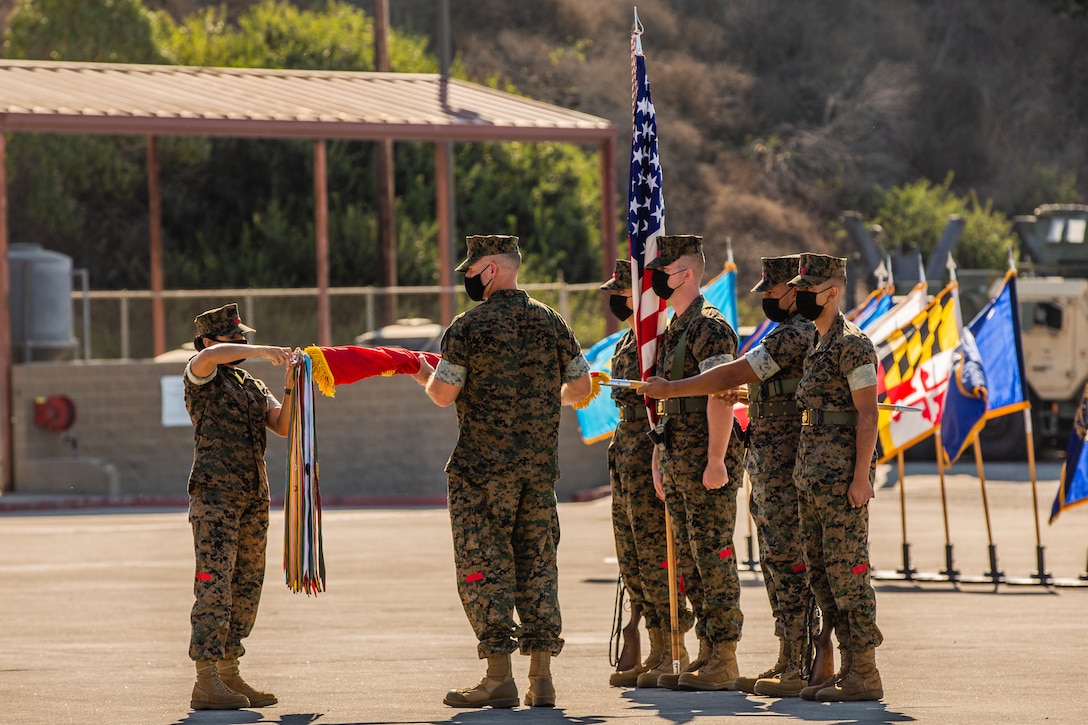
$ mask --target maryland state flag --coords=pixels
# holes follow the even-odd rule
[[[960,341],[958,313],[955,292],[957,284],[954,280],[905,326],[892,332],[876,350],[879,362],[878,379],[879,402],[921,407],[921,413],[880,410],[879,417],[880,463],[930,436],[941,421],[943,404],[953,363],[953,354]]]
[[[325,347],[311,346],[303,350],[313,361],[313,382],[326,397],[335,397],[335,386],[353,383],[365,378],[377,375],[390,376],[396,374],[413,374],[419,371],[421,355],[433,368],[439,364],[440,356],[434,353],[418,352],[396,347],[371,347],[349,346]]]
[[[1085,444],[1085,440],[1088,435],[1088,386],[1086,386],[1076,417],[1062,469],[1059,489],[1052,508],[1049,523],[1053,524],[1062,511],[1088,502],[1088,448]]]

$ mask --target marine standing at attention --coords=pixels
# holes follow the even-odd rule
[[[612,396],[619,410],[619,421],[608,448],[608,464],[611,484],[612,518],[619,568],[632,605],[640,605],[650,641],[650,651],[644,661],[629,669],[612,673],[609,682],[614,687],[656,687],[659,676],[672,672],[670,604],[664,503],[655,494],[652,469],[653,443],[648,435],[649,423],[644,395],[631,388],[613,388]],[[612,376],[621,379],[638,379],[640,375],[638,353],[632,322],[632,273],[630,260],[616,262],[615,275],[600,287],[610,293],[610,308],[613,314],[630,327],[617,344],[611,363]],[[694,615],[681,597],[678,608],[680,632],[687,632],[694,625]],[[690,663],[686,648],[681,644],[681,669]],[[683,569],[690,568],[690,558],[682,549],[677,555],[684,563]]]
[[[796,395],[802,414],[802,429],[793,480],[798,488],[802,543],[811,585],[825,618],[834,628],[841,652],[841,670],[827,682],[801,690],[801,698],[825,701],[877,700],[883,697],[882,683],[875,661],[875,648],[884,641],[876,622],[876,595],[871,585],[868,539],[868,501],[873,498],[878,429],[877,360],[872,341],[838,310],[846,283],[846,259],[816,254],[801,254],[797,276],[789,284],[796,288],[797,311],[816,324],[820,337],[806,360]]]
[[[736,512],[736,494],[743,475],[743,435],[733,435],[734,421],[732,403],[716,397],[695,396],[662,401],[659,405],[658,445],[654,449],[655,486],[664,497],[674,529],[677,546],[687,547],[693,560],[689,571],[680,570],[687,582],[697,577],[701,593],[693,598],[700,641],[700,656],[678,675],[666,674],[658,678],[658,686],[695,690],[731,690],[739,674],[735,651],[744,621],[739,606],[740,587],[733,541]],[[645,266],[653,270],[652,287],[659,297],[668,301],[675,311],[658,345],[657,371],[675,381],[733,361],[738,351],[738,336],[719,311],[704,300],[699,290],[705,266],[701,237],[692,235],[658,236],[659,255]]]

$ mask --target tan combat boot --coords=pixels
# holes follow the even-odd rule
[[[516,707],[519,703],[516,685],[512,676],[510,654],[492,655],[487,658],[488,665],[485,677],[474,687],[449,691],[443,700],[446,705],[454,707],[482,707],[509,708]]]
[[[802,674],[801,654],[803,650],[803,643],[798,641],[787,643],[787,650],[790,654],[787,666],[779,674],[766,678],[759,679],[754,686],[755,693],[763,696],[784,697],[798,697],[800,693],[807,685],[807,681]]]
[[[777,661],[771,668],[753,677],[738,677],[734,683],[734,689],[751,694],[755,693],[755,685],[758,680],[775,677],[784,672],[789,662],[790,651],[788,642],[783,638],[779,637],[780,647]]]
[[[229,689],[236,693],[246,696],[249,701],[249,707],[263,707],[276,704],[278,700],[274,694],[256,690],[243,680],[239,672],[239,662],[238,658],[220,660],[215,664],[219,678]]]
[[[824,688],[832,686],[844,676],[850,668],[850,664],[852,659],[852,653],[845,650],[840,650],[840,668],[832,677],[821,683],[803,688],[799,694],[801,699],[813,701],[817,699],[817,693]]]
[[[740,675],[735,653],[737,641],[726,641],[712,644],[707,662],[702,666],[692,671],[681,674],[677,681],[680,689],[706,691],[731,690],[736,679]]]
[[[529,689],[525,696],[524,704],[531,707],[555,707],[556,695],[550,670],[550,654],[542,652],[531,652],[530,657],[530,666],[528,675],[530,683]]]
[[[666,635],[662,628],[649,628],[648,632],[650,643],[650,651],[644,661],[629,669],[615,672],[610,675],[609,684],[614,687],[637,687],[638,676],[657,666],[664,655]]]
[[[671,638],[666,633],[664,643],[664,649],[659,665],[639,676],[637,686],[647,688],[664,687],[677,690],[676,683],[679,674],[673,674],[673,661],[671,649]],[[683,638],[680,639],[679,666],[681,672],[685,671],[690,665],[690,657]],[[700,639],[700,653],[703,645]]]
[[[196,664],[197,678],[192,692],[190,705],[193,710],[230,710],[250,707],[250,702],[246,696],[230,690],[220,679],[216,671],[216,663],[212,660],[197,660]]]
[[[676,677],[672,672],[672,638],[670,632],[662,630],[662,649],[659,654],[656,663],[641,674],[635,684],[639,687],[667,687],[659,683],[661,677]],[[689,662],[688,649],[683,640],[683,635],[680,635],[680,669],[687,667]],[[651,640],[650,655],[654,654],[653,640]],[[650,665],[650,658],[646,658],[646,666]]]
[[[863,651],[852,653],[852,661],[850,669],[835,683],[818,691],[816,695],[817,700],[825,702],[845,702],[879,700],[883,697],[882,682],[875,663],[875,649],[871,648]]]

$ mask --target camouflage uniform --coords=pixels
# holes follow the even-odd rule
[[[804,358],[813,346],[817,333],[813,323],[796,314],[772,330],[745,357],[762,382],[749,384],[749,422],[746,467],[752,486],[752,494],[749,506],[757,526],[761,568],[775,622],[775,635],[795,643],[804,639],[806,610],[811,597],[800,539],[797,489],[792,478],[800,432],[800,414],[794,398],[795,387],[802,374]]]
[[[707,462],[709,435],[705,396],[663,400],[665,441],[661,445],[659,456],[668,511],[674,523],[674,533],[678,547],[686,547],[694,561],[689,571],[682,569],[697,616],[696,630],[699,637],[711,645],[737,642],[740,638],[743,619],[739,606],[739,580],[733,541],[736,513],[736,493],[743,474],[743,443],[735,425],[727,449],[725,461],[729,482],[718,490],[707,490],[701,481]],[[663,377],[673,378],[674,361],[682,334],[687,331],[681,377],[689,377],[734,359],[738,349],[738,336],[720,312],[698,295],[685,311],[673,316],[659,342],[656,370]],[[687,239],[697,240],[701,238],[680,236],[658,239],[660,254],[647,268],[666,267],[672,260],[696,250],[686,250]],[[702,596],[694,596],[690,589],[696,575]],[[698,253],[702,250],[701,241],[695,242]]]
[[[811,586],[825,618],[835,628],[840,647],[846,652],[859,652],[877,647],[883,639],[875,620],[875,593],[870,582],[870,563],[868,547],[868,504],[852,509],[846,493],[853,478],[856,446],[856,412],[850,391],[876,385],[874,345],[860,329],[840,314],[805,360],[804,373],[796,394],[801,410],[837,412],[845,422],[855,412],[854,423],[832,422],[802,426],[794,477],[798,489],[802,542]],[[875,475],[875,452],[869,470],[870,482]]]
[[[198,378],[187,364],[184,376],[185,403],[194,427],[195,446],[194,461],[188,481],[189,520],[193,530],[196,565],[189,654],[193,660],[220,660],[240,657],[245,651],[241,641],[250,634],[256,617],[265,574],[269,509],[269,490],[265,466],[266,424],[269,411],[280,404],[263,383],[242,369],[221,365],[207,378]],[[211,337],[251,329],[238,324],[235,304],[204,313],[196,319],[200,334]],[[224,321],[232,322],[234,330],[223,329]]]
[[[648,435],[649,425],[643,396],[630,388],[614,388],[611,395],[622,413],[607,452],[612,492],[612,516],[619,567],[632,603],[641,604],[648,629],[667,629],[670,624],[670,608],[665,529],[664,504],[657,497],[653,484],[652,461],[653,444]],[[634,332],[629,330],[619,342],[611,362],[613,376],[619,379],[640,379],[638,355]],[[694,616],[689,607],[680,604],[680,628],[684,632],[691,628]],[[690,570],[689,556],[681,555],[680,571]]]
[[[556,551],[560,536],[554,485],[559,477],[557,457],[562,385],[586,374],[590,368],[570,327],[555,311],[516,289],[496,291],[485,301],[455,318],[441,341],[442,360],[434,374],[437,380],[461,387],[456,402],[460,436],[447,464],[449,508],[453,534],[458,593],[479,642],[480,658],[509,654],[520,646],[521,653],[559,653],[563,645],[557,589]],[[516,626],[512,615],[516,607],[521,627]]]

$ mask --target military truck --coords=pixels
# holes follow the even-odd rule
[[[1051,204],[1038,207],[1033,215],[1014,217],[1014,228],[1022,243],[1017,285],[1026,378],[1032,407],[1033,434],[1037,450],[1066,448],[1088,377],[1088,204]],[[846,212],[841,220],[860,250],[860,263],[873,269],[876,259],[895,271],[896,293],[906,292],[918,281],[922,265],[916,249],[898,251],[890,255],[880,248],[856,212]],[[989,421],[980,436],[986,459],[1022,459],[1027,455],[1022,415],[1013,414]],[[998,292],[1006,270],[957,269],[962,312],[965,324]],[[942,272],[948,252],[953,252],[963,227],[963,219],[952,216],[924,270],[933,295],[943,287]],[[919,455],[928,456],[924,445]]]
[[[1017,289],[1020,305],[1025,374],[1031,394],[1034,432],[1037,446],[1046,445],[1064,448],[1068,441],[1088,377],[1088,206],[1077,204],[1051,204],[1038,207],[1033,215],[1014,218],[1014,227],[1022,242],[1023,268],[1018,277]]]

